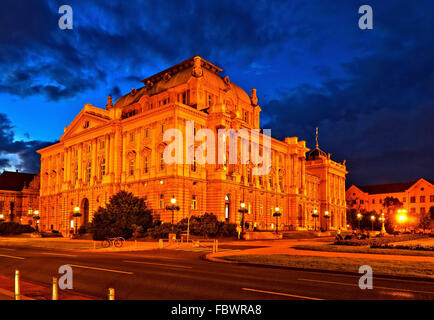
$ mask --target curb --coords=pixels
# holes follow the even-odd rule
[[[200,257],[204,260],[211,262],[233,264],[243,266],[247,266],[267,268],[276,269],[290,270],[301,271],[305,271],[319,273],[328,273],[348,275],[356,276],[360,276],[361,274],[354,272],[334,270],[315,269],[284,266],[266,264],[262,264],[243,262],[227,260],[215,257],[211,257],[212,253],[208,253]],[[434,278],[429,278],[406,276],[398,276],[383,274],[379,274],[374,277],[378,278],[413,281],[428,282],[434,282]]]

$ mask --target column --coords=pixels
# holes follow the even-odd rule
[[[91,160],[91,179],[90,181],[91,185],[94,185],[97,172],[97,165],[96,152],[97,144],[97,140],[96,138],[91,140],[91,149],[92,153]]]
[[[83,179],[82,162],[82,155],[83,149],[82,151],[83,145],[81,142],[78,147],[78,182],[79,186],[81,184]]]

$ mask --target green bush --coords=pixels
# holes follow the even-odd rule
[[[0,234],[5,235],[17,235],[23,233],[29,233],[34,232],[34,229],[29,225],[22,225],[16,222],[4,222],[0,223]]]
[[[190,234],[207,238],[222,237],[237,237],[236,224],[229,223],[218,221],[217,217],[214,214],[206,213],[201,216],[190,216],[190,224],[189,228]],[[172,223],[163,223],[165,224],[156,225],[152,228],[148,230],[148,235],[149,235],[155,238],[168,238],[168,234],[172,232]],[[184,218],[176,224],[175,223],[173,229],[177,236],[178,237],[188,229],[188,219]]]
[[[123,237],[127,239],[132,237],[134,232],[140,227],[143,232],[152,226],[152,217],[151,210],[147,209],[144,199],[136,197],[131,193],[121,191],[110,198],[109,202],[105,208],[99,207],[93,218],[90,230],[93,234],[93,240],[103,240],[108,237]]]

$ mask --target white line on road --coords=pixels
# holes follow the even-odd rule
[[[108,269],[96,267],[84,266],[80,265],[68,264],[69,266],[73,267],[89,269],[96,270],[111,272],[117,273],[128,274],[135,274],[132,272],[118,270]]]
[[[21,259],[21,260],[26,258],[21,257],[6,255],[0,254],[0,257],[3,257],[17,259]]]
[[[43,252],[40,254],[48,255],[63,256],[73,257],[77,257],[77,255],[66,254],[60,253],[55,253]]]
[[[311,279],[300,278],[296,280],[304,281],[317,282],[321,283],[336,284],[340,285],[349,286],[359,287],[359,285],[357,284],[353,284],[338,282],[328,281],[312,279]],[[413,290],[407,289],[396,288],[390,287],[374,286],[374,288],[392,290],[399,291],[412,292],[421,293],[430,294],[434,295],[434,292],[424,291]]]
[[[139,261],[134,261],[124,260],[124,262],[133,263],[141,264],[152,265],[168,267],[173,268],[181,268],[192,269],[192,267],[190,266],[185,266],[177,265],[167,264],[155,263]]]
[[[246,288],[242,288],[242,290],[256,292],[268,294],[278,295],[282,296],[286,296],[295,298],[311,300],[325,300],[323,299],[317,298],[304,296],[296,295],[285,293],[269,291],[262,290],[256,289]]]

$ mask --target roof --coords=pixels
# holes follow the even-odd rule
[[[34,178],[37,174],[24,173],[18,172],[4,171],[0,176],[0,190],[17,191],[21,191],[30,184],[30,183]]]
[[[396,193],[403,192],[407,190],[415,184],[418,180],[415,181],[398,183],[386,184],[377,185],[365,186],[355,186],[364,192],[370,194],[377,194],[392,193]]]
[[[327,154],[323,151],[317,146],[315,149],[308,153],[307,157],[305,158],[308,160],[313,160],[318,159],[321,157],[319,156],[326,157],[327,157]]]
[[[152,96],[178,86],[186,83],[193,77],[192,72],[194,65],[195,56],[173,66],[145,79],[141,81],[145,84],[145,86],[128,93],[118,99],[113,106],[118,107],[122,107],[127,106],[139,101],[141,97],[145,95]],[[202,58],[200,58],[203,72],[203,78],[207,83],[211,83],[217,87],[225,88],[226,86],[224,79],[219,74],[222,70],[222,69]],[[231,82],[230,85],[233,90],[235,97],[249,104],[251,103],[249,95],[240,87]]]

